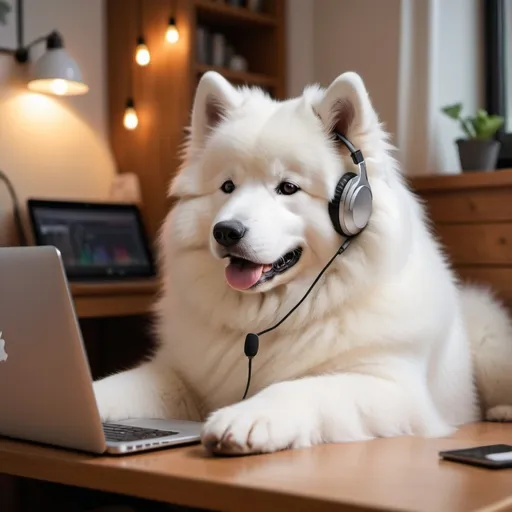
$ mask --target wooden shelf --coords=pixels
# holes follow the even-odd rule
[[[196,65],[197,73],[201,75],[206,72],[211,70],[219,73],[224,76],[228,80],[233,82],[266,87],[274,87],[278,81],[275,78],[262,74],[235,71],[228,68],[198,64]]]
[[[146,314],[150,312],[155,301],[159,283],[155,280],[142,280],[123,283],[72,283],[70,286],[78,318],[93,318],[126,316]]]
[[[233,6],[216,2],[212,0],[195,0],[194,3],[196,8],[196,12],[206,21],[215,23],[230,24],[237,24],[244,23],[248,24],[272,27],[277,25],[277,19],[271,15],[249,11],[247,8]]]

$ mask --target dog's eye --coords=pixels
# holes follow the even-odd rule
[[[222,192],[227,193],[225,194],[230,194],[235,190],[235,186],[233,182],[231,180],[227,180],[229,181],[224,182],[221,187]]]
[[[294,194],[300,190],[300,188],[296,185],[292,183],[288,182],[284,182],[280,183],[276,191],[280,194],[286,195],[290,195]]]

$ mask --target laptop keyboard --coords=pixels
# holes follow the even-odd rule
[[[103,430],[107,441],[120,442],[125,442],[159,438],[167,436],[177,435],[179,432],[152,429],[132,426],[113,424],[103,424]]]

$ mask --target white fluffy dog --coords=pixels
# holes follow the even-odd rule
[[[228,453],[251,453],[401,435],[442,436],[452,433],[458,426],[484,417],[497,420],[512,419],[512,324],[500,305],[487,292],[459,286],[428,226],[421,205],[405,184],[361,78],[353,72],[341,74],[328,88],[308,87],[301,97],[278,103],[257,89],[235,88],[219,75],[211,72],[203,76],[197,89],[183,164],[169,191],[178,200],[164,223],[160,238],[163,285],[156,308],[158,347],[150,359],[135,368],[104,378],[94,384],[102,419],[111,421],[129,417],[166,417],[205,421],[202,440],[211,450]],[[345,239],[334,230],[327,206],[343,173],[357,171],[346,148],[332,137],[334,129],[345,136],[365,156],[373,197],[373,212],[367,226],[322,277],[307,299],[279,328],[261,337],[259,352],[253,362],[253,377],[248,398],[242,401],[247,375],[247,361],[242,348],[247,333],[260,331],[279,321],[299,300]]]

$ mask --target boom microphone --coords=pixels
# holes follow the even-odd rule
[[[246,397],[250,386],[252,370],[252,359],[257,355],[259,347],[259,336],[260,336],[272,331],[281,325],[303,302],[318,282],[321,277],[338,256],[342,254],[347,249],[351,242],[351,238],[347,238],[335,254],[323,268],[317,276],[309,288],[299,302],[276,324],[256,334],[252,333],[247,334],[244,346],[244,351],[245,355],[248,359],[248,374],[246,387],[242,399],[243,401]]]

